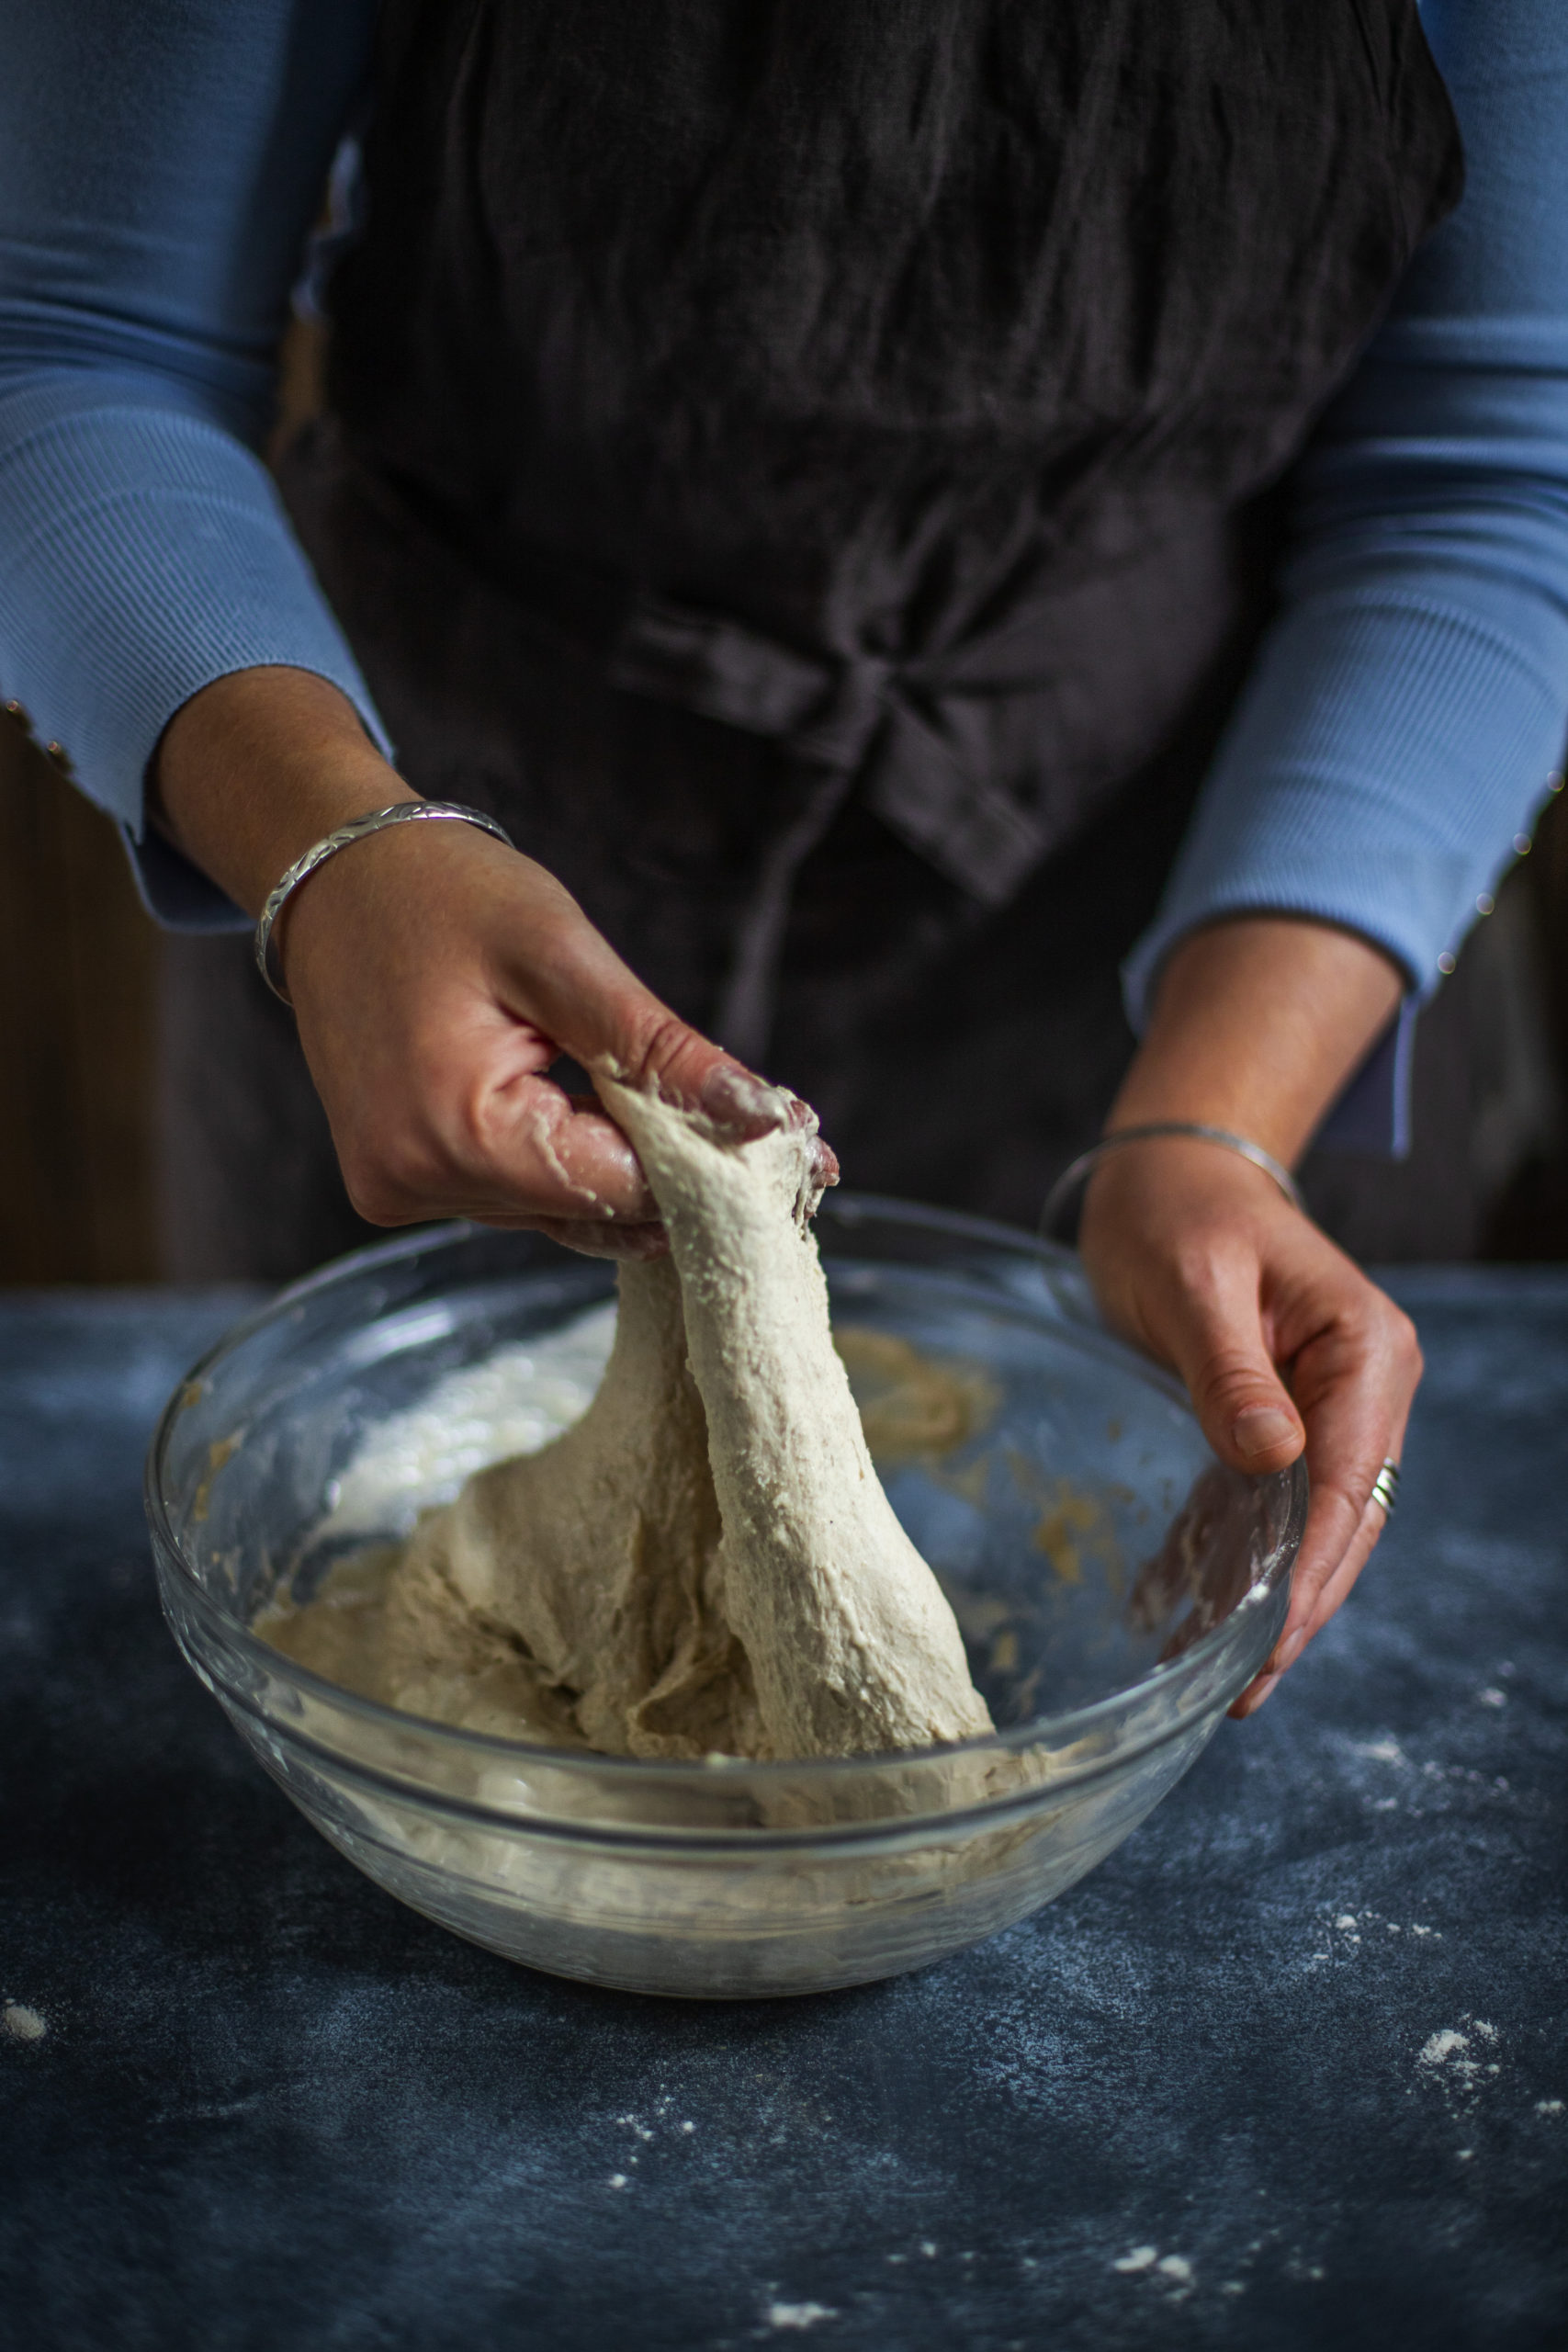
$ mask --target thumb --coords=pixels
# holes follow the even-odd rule
[[[815,1182],[824,1188],[839,1182],[839,1162],[829,1145],[817,1132],[816,1114],[786,1089],[772,1085],[672,1015],[667,1015],[629,1069],[623,1062],[615,1074],[641,1090],[656,1089],[663,1098],[701,1113],[720,1133],[742,1144],[784,1126],[807,1131],[810,1143],[809,1159]]]
[[[1275,1369],[1265,1344],[1256,1288],[1240,1285],[1201,1299],[1187,1292],[1176,1299],[1164,1340],[1171,1359],[1189,1389],[1206,1438],[1218,1457],[1235,1469],[1254,1475],[1282,1468],[1300,1455],[1306,1439],[1303,1420]]]
[[[505,995],[513,1009],[531,1020],[557,1048],[570,1055],[592,1077],[603,1076],[703,1113],[719,1126],[747,1140],[785,1122],[790,1097],[767,1085],[680,1017],[644,985],[556,879],[536,867],[530,875],[539,903],[530,908],[526,958],[515,957],[515,936],[509,934]]]
[[[531,927],[530,951],[516,1003],[560,1049],[570,1054],[593,1077],[604,1076],[699,1112],[736,1141],[749,1141],[785,1125],[815,1127],[815,1117],[785,1090],[771,1086],[684,1021],[640,981],[553,877],[536,868],[544,901]],[[837,1164],[824,1144],[817,1153],[819,1181],[836,1182]]]
[[[657,1091],[663,1099],[699,1113],[729,1137],[747,1142],[785,1125],[805,1125],[810,1115],[787,1091],[772,1085],[660,1005],[650,1028],[644,1024],[626,1040],[622,1054],[609,1056],[599,1067],[641,1091]]]

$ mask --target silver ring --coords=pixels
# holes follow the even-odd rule
[[[307,877],[340,851],[388,827],[425,820],[457,820],[481,830],[512,848],[511,837],[493,818],[459,803],[411,800],[372,811],[343,825],[313,845],[287,869],[265,902],[254,933],[255,960],[265,983],[286,1005],[290,1003],[273,949],[273,933],[277,920],[291,895]]]
[[[1399,1464],[1392,1458],[1387,1458],[1383,1463],[1373,1484],[1370,1498],[1380,1505],[1386,1518],[1392,1517],[1397,1502],[1400,1476]]]

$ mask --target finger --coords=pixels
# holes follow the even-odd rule
[[[525,1073],[502,1080],[491,1091],[478,1122],[483,1171],[495,1207],[575,1223],[590,1220],[640,1225],[657,1221],[659,1213],[631,1144],[594,1098],[567,1096],[547,1080]]]
[[[1263,1670],[1233,1704],[1229,1713],[1239,1718],[1258,1711],[1280,1679],[1343,1605],[1388,1526],[1389,1513],[1375,1497],[1370,1493],[1351,1542],[1309,1600],[1305,1600],[1293,1582],[1292,1602],[1285,1626]],[[1399,1460],[1407,1414],[1401,1418],[1393,1453],[1386,1459]]]
[[[1257,1713],[1273,1692],[1280,1678],[1278,1673],[1265,1672],[1254,1679],[1231,1705],[1227,1712],[1233,1719],[1243,1720]]]
[[[1199,1283],[1185,1283],[1168,1297],[1158,1336],[1188,1387],[1208,1442],[1221,1460],[1236,1469],[1254,1475],[1283,1468],[1302,1453],[1306,1434],[1302,1418],[1274,1367],[1264,1339],[1258,1289],[1257,1258],[1249,1252],[1232,1259],[1215,1257]]]
[[[1348,1598],[1355,1584],[1386,1531],[1388,1515],[1375,1499],[1369,1501],[1357,1533],[1343,1558],[1321,1589],[1304,1627],[1299,1629],[1299,1645],[1292,1647],[1290,1657],[1281,1659],[1284,1667],[1293,1664],[1327,1624]],[[1297,1642],[1297,1634],[1290,1635],[1290,1643]]]
[[[1374,1484],[1385,1459],[1399,1460],[1420,1362],[1412,1333],[1408,1355],[1404,1343],[1403,1320],[1392,1309],[1350,1329],[1332,1329],[1297,1358],[1296,1380],[1308,1428],[1307,1462],[1313,1495],[1292,1579],[1290,1609],[1271,1665],[1281,1670],[1299,1655],[1325,1592],[1348,1566],[1347,1591],[1371,1547],[1360,1541],[1370,1527],[1381,1534],[1381,1514],[1371,1499]]]
[[[840,1182],[840,1167],[836,1155],[817,1132],[816,1112],[786,1088],[774,1086],[671,1017],[644,1044],[630,1070],[622,1061],[601,1064],[605,1075],[700,1114],[725,1137],[746,1143],[784,1127],[810,1133],[812,1181],[822,1190]]]
[[[740,1139],[750,1139],[784,1123],[792,1097],[760,1078],[676,1015],[646,988],[558,886],[542,877],[558,897],[553,913],[536,925],[528,944],[527,964],[510,977],[505,995],[515,1010],[588,1070],[700,1112]]]
[[[749,1142],[784,1127],[808,1133],[812,1140],[813,1175],[823,1187],[839,1182],[838,1158],[817,1133],[817,1115],[810,1106],[785,1088],[773,1085],[672,1017],[643,1044],[633,1065],[605,1066],[606,1074],[701,1114],[722,1135],[737,1142]]]
[[[1283,1635],[1263,1670],[1233,1704],[1228,1713],[1239,1720],[1256,1713],[1272,1693],[1282,1678],[1345,1602],[1387,1525],[1387,1516],[1379,1504],[1370,1500],[1354,1541],[1319,1593],[1312,1615],[1303,1628]]]
[[[751,1140],[788,1122],[816,1129],[816,1115],[786,1090],[771,1085],[671,1011],[641,983],[554,878],[527,861],[539,904],[529,930],[526,959],[509,960],[500,978],[502,1000],[556,1049],[569,1054],[587,1069],[699,1112],[736,1140]],[[824,1145],[816,1152],[814,1172],[819,1185],[838,1182],[838,1161]]]
[[[822,1137],[814,1132],[811,1139],[813,1180],[820,1187],[824,1189],[839,1184],[840,1172],[836,1154]],[[768,1095],[783,1095],[787,1107],[786,1124],[797,1128],[815,1122],[815,1114],[807,1105],[784,1090],[765,1087]],[[575,1111],[606,1115],[595,1097],[573,1095],[568,1097]],[[768,1125],[755,1129],[756,1133],[766,1132],[779,1124],[769,1106]],[[740,1072],[750,1084],[765,1086],[765,1082],[755,1080],[750,1072]],[[720,1090],[720,1101],[728,1101],[728,1090]],[[728,1078],[728,1070],[720,1074]]]

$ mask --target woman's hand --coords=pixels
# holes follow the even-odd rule
[[[458,821],[393,827],[355,844],[310,876],[281,913],[274,939],[352,1201],[367,1220],[389,1227],[457,1215],[500,1227],[531,1227],[593,1255],[659,1255],[666,1239],[632,1147],[592,1096],[568,1096],[546,1073],[562,1055],[698,1109],[736,1136],[755,1136],[778,1122],[780,1097],[676,1016],[637,980],[558,881],[526,857]],[[202,691],[171,723],[159,760],[159,820],[196,861],[254,913],[294,858],[349,817],[415,797],[369,744],[352,708],[335,689],[306,673],[280,669],[241,673]],[[822,1145],[818,1173],[836,1182],[836,1162]]]
[[[468,826],[445,823],[392,829],[332,861],[303,888],[283,947],[285,970],[310,1071],[327,1112],[349,1196],[369,1222],[390,1226],[454,1215],[501,1227],[531,1227],[591,1255],[660,1254],[666,1239],[632,1147],[592,1096],[568,1096],[546,1074],[561,1054],[691,1106],[738,1136],[757,1136],[778,1122],[779,1097],[677,1017],[637,980],[558,881],[531,861]]]
[[[1282,1468],[1304,1451],[1313,1495],[1285,1626],[1264,1671],[1232,1711],[1251,1713],[1344,1600],[1382,1533],[1385,1516],[1371,1491],[1384,1459],[1398,1460],[1422,1362],[1413,1325],[1254,1165],[1212,1143],[1166,1136],[1126,1146],[1099,1164],[1086,1191],[1079,1244],[1099,1299],[1111,1324],[1186,1380],[1208,1440],[1222,1460],[1250,1473]],[[1291,1164],[1395,1010],[1400,977],[1379,950],[1360,939],[1304,920],[1254,917],[1218,924],[1183,940],[1167,963],[1148,1034],[1112,1110],[1107,1132],[1168,1119],[1204,1123],[1247,1136]]]
[[[1288,1618],[1268,1667],[1232,1710],[1251,1713],[1345,1600],[1382,1532],[1385,1515],[1371,1490],[1385,1458],[1398,1459],[1422,1362],[1409,1319],[1314,1225],[1293,1209],[1265,1173],[1220,1147],[1164,1137],[1124,1147],[1096,1170],[1086,1197],[1080,1247],[1102,1306],[1114,1327],[1184,1378],[1213,1450],[1235,1468],[1254,1473],[1283,1468],[1304,1450],[1312,1489],[1308,1525],[1295,1568]]]

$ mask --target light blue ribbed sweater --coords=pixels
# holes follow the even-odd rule
[[[271,416],[276,345],[329,163],[366,81],[376,0],[0,0],[0,693],[27,706],[41,736],[65,745],[82,787],[125,825],[150,905],[172,923],[226,927],[237,910],[142,826],[142,778],[164,725],[190,694],[237,667],[284,662],[320,673],[344,689],[385,748],[385,731],[254,452]],[[1227,910],[1294,910],[1341,923],[1384,946],[1410,978],[1406,1012],[1335,1114],[1334,1140],[1400,1148],[1412,1014],[1534,822],[1568,734],[1568,15],[1564,0],[1427,0],[1423,17],[1465,133],[1469,183],[1460,209],[1416,260],[1384,325],[1298,469],[1295,544],[1279,618],[1220,753],[1157,921],[1131,958],[1126,986],[1136,1023],[1164,953],[1189,930]]]

